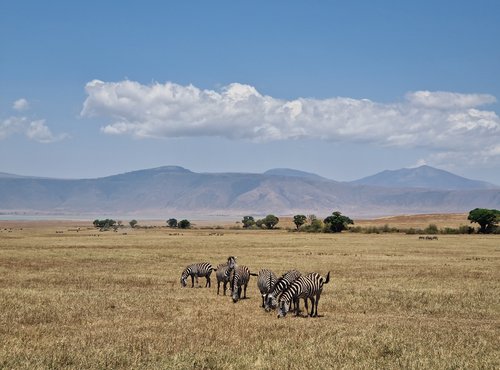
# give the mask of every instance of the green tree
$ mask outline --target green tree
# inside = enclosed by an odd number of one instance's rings
[[[254,219],[254,217],[250,216],[244,216],[242,221],[243,227],[244,228],[249,228],[255,225],[256,223]]]
[[[270,214],[269,214],[262,220],[264,225],[269,229],[273,229],[278,223],[279,222],[279,218],[274,215]]]
[[[325,227],[331,232],[340,232],[347,229],[349,224],[354,224],[354,223],[349,217],[345,216],[343,216],[340,212],[336,211],[334,212],[333,212],[331,216],[326,217],[324,220]]]
[[[170,219],[166,221],[167,225],[171,228],[176,228],[178,226],[178,222],[177,219],[173,218],[170,218]]]
[[[303,225],[304,225],[307,219],[308,218],[304,215],[295,215],[293,221],[296,226],[297,230]]]
[[[178,222],[178,227],[182,229],[189,229],[191,226],[191,222],[186,219],[184,219]]]
[[[138,221],[134,219],[130,221],[129,224],[131,227],[132,228],[133,228],[137,225]]]
[[[107,230],[112,227],[116,224],[116,221],[111,219],[107,219],[101,220],[97,219],[93,221],[93,223],[94,227],[99,228],[104,231],[105,230]]]
[[[478,223],[480,227],[479,230],[480,233],[490,233],[494,231],[497,226],[500,219],[500,211],[495,209],[476,208],[476,209],[470,211],[468,216],[468,220],[472,223]]]

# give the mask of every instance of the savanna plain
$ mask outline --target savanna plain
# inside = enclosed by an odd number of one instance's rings
[[[437,240],[420,239],[418,235],[344,233],[338,234],[314,234],[275,230],[211,229],[207,226],[190,230],[172,230],[165,227],[122,229],[102,233],[93,228],[90,221],[31,222],[0,221],[0,368],[5,369],[311,369],[500,369],[500,235],[439,235]],[[282,319],[263,310],[255,276],[251,278],[246,299],[233,303],[229,295],[217,295],[217,282],[213,272],[211,288],[204,288],[205,278],[199,278],[200,287],[182,289],[179,281],[182,270],[190,263],[207,261],[215,265],[225,261],[230,254],[253,272],[266,267],[280,274],[295,267],[302,272],[331,273],[331,280],[324,288],[319,305],[319,318],[289,315]],[[466,220],[441,217],[436,223],[467,224]],[[393,226],[397,222],[412,223],[411,216],[404,219],[379,221]]]

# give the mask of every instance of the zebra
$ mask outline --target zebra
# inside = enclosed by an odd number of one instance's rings
[[[205,287],[210,287],[211,285],[210,276],[213,270],[213,268],[211,264],[207,262],[202,262],[187,266],[182,273],[180,281],[183,288],[187,285],[187,280],[188,276],[191,276],[192,283],[192,287],[194,287],[194,281],[196,278],[196,282],[198,286],[198,277],[206,277],[206,283]]]
[[[286,316],[286,315],[290,308],[291,303],[295,302],[296,312],[297,317],[299,314],[299,301],[301,297],[305,300],[306,313],[308,313],[308,299],[310,299],[312,304],[310,315],[312,317],[318,317],[318,305],[324,284],[328,283],[330,279],[330,272],[328,272],[326,278],[317,273],[312,273],[301,277],[291,284],[289,288],[281,295],[278,305],[278,318]]]
[[[220,289],[220,284],[223,283],[223,294],[226,295],[227,285],[228,282],[231,283],[231,275],[235,265],[236,265],[236,257],[230,255],[226,263],[220,264],[213,270],[216,271],[217,285],[217,295],[219,295]]]
[[[265,299],[267,295],[271,291],[275,284],[277,280],[275,273],[268,269],[261,269],[258,274],[257,285],[262,297],[262,308],[265,308]]]
[[[265,300],[265,309],[268,313],[272,309],[276,308],[278,303],[278,299],[281,294],[297,279],[301,276],[300,272],[296,270],[290,270],[282,275],[276,282],[271,291],[266,295]]]
[[[242,265],[238,265],[234,268],[231,287],[232,289],[232,299],[235,304],[239,300],[241,296],[242,289],[243,287],[244,293],[243,299],[247,298],[246,297],[246,292],[249,281],[251,275],[256,276],[258,275],[254,273],[250,273],[249,267]]]

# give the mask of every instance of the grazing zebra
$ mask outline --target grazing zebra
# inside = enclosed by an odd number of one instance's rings
[[[272,289],[265,298],[265,310],[268,311],[277,307],[279,297],[293,282],[301,276],[300,272],[296,270],[290,270],[282,275],[276,282]]]
[[[254,273],[250,273],[249,267],[242,265],[237,265],[234,269],[231,287],[232,289],[232,299],[235,304],[241,297],[242,287],[244,291],[244,297],[242,298],[246,298],[246,292],[249,280],[251,275],[256,276],[258,275]]]
[[[299,302],[300,298],[303,298],[305,302],[306,312],[308,312],[308,303],[307,299],[310,299],[312,304],[310,315],[312,317],[318,316],[318,305],[324,284],[328,283],[330,279],[330,271],[325,278],[317,273],[312,273],[301,277],[291,284],[289,288],[281,295],[278,305],[278,318],[285,316],[289,310],[292,303],[295,302],[296,311],[296,315],[299,316]]]
[[[188,276],[191,276],[192,283],[192,287],[194,287],[194,281],[196,278],[196,283],[198,286],[198,277],[206,277],[206,283],[205,287],[210,287],[211,285],[210,276],[213,270],[213,268],[211,264],[207,262],[201,262],[203,263],[198,263],[187,266],[183,272],[182,272],[180,281],[182,286],[185,287],[187,284],[187,280]]]
[[[257,285],[262,297],[262,308],[266,307],[265,306],[265,299],[267,295],[272,289],[276,283],[277,279],[275,273],[268,269],[261,269],[258,274]]]
[[[219,264],[215,270],[216,271],[217,285],[217,295],[219,295],[220,289],[220,284],[223,283],[223,294],[226,295],[227,284],[231,279],[231,274],[236,264],[236,256],[229,256],[227,262],[223,264]]]

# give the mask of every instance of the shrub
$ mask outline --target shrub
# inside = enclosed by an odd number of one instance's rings
[[[186,219],[182,219],[184,220],[179,221],[178,226],[178,228],[185,229],[189,229],[191,226],[191,222]]]
[[[437,226],[438,225],[433,224],[429,224],[427,228],[425,230],[424,228],[424,233],[429,234],[438,234],[439,230]]]

